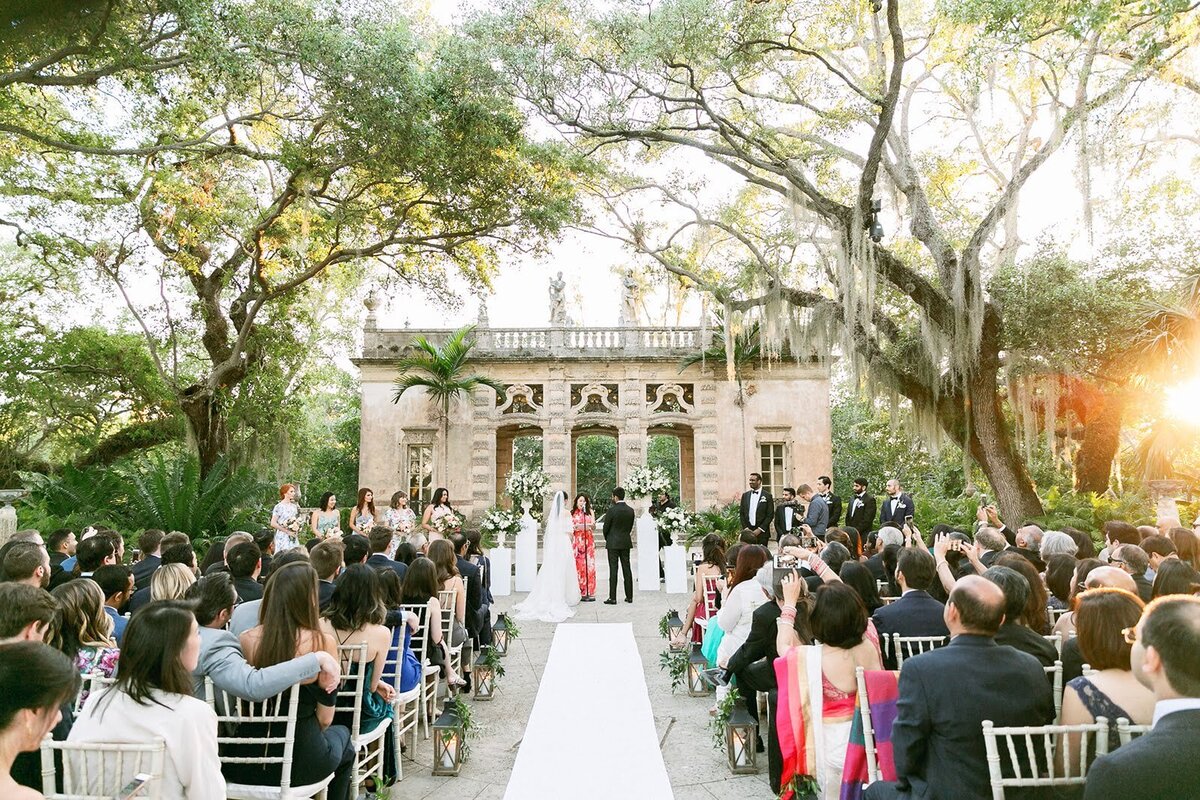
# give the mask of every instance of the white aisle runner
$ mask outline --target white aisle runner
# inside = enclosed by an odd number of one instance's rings
[[[641,662],[630,624],[559,624],[556,629],[547,663],[505,794],[505,800],[550,800],[557,797],[578,800],[633,798],[640,800],[674,800],[660,750]]]

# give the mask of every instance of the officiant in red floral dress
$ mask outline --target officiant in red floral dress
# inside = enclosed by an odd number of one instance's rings
[[[596,563],[594,537],[595,521],[589,497],[581,492],[575,499],[572,512],[573,530],[573,542],[581,599],[584,603],[595,601],[596,579]]]

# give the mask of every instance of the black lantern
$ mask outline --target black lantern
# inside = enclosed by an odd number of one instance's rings
[[[693,643],[693,648],[688,658],[687,677],[688,695],[696,697],[705,696],[711,693],[711,686],[705,678],[704,673],[708,666],[707,660],[701,651],[701,643]]]
[[[442,712],[432,726],[433,756],[432,775],[457,776],[460,772],[464,756],[465,742],[465,732],[462,721],[458,715],[452,702],[448,700],[445,704]]]
[[[682,621],[679,616],[677,611],[673,610],[669,612],[669,616],[667,624],[669,648],[671,652],[681,652],[687,648],[687,642],[684,636],[684,629]]]
[[[506,656],[509,642],[509,637],[506,616],[504,613],[500,613],[492,627],[492,645],[499,656]]]
[[[735,774],[753,774],[757,772],[757,724],[749,713],[743,700],[739,699],[735,703],[725,726],[725,735],[728,763],[731,771]]]
[[[474,663],[474,670],[472,674],[473,684],[473,696],[475,700],[490,701],[494,696],[496,685],[496,675],[489,656],[486,645],[481,651]]]

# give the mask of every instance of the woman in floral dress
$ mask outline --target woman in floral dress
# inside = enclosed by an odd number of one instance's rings
[[[581,492],[575,499],[572,513],[573,531],[573,545],[581,597],[583,602],[591,602],[595,600],[596,580],[596,567],[594,538],[595,522],[589,497]]]
[[[116,674],[120,652],[116,642],[112,637],[113,621],[104,610],[104,596],[98,584],[89,579],[70,581],[55,588],[52,593],[62,610],[62,620],[57,641],[58,648],[73,660],[81,675],[97,674],[111,679]],[[86,698],[85,694],[81,699],[81,705]]]
[[[294,484],[286,483],[280,487],[280,502],[273,508],[270,523],[270,527],[276,531],[275,538],[275,554],[277,555],[299,546],[298,536],[299,524],[299,508],[296,501],[298,494],[297,488]]]
[[[408,506],[408,498],[406,492],[398,491],[392,495],[388,508],[383,511],[383,524],[393,530],[393,544],[397,545],[407,537],[413,530],[416,520],[416,515]]]

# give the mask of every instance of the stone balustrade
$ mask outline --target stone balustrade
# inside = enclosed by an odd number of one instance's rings
[[[475,332],[476,342],[473,357],[481,359],[531,359],[606,360],[616,358],[626,359],[663,360],[677,359],[697,352],[711,345],[711,332],[697,327],[676,328],[642,327],[553,327],[549,328],[478,328]],[[438,345],[453,332],[449,329],[381,329],[368,326],[364,331],[363,361],[388,361],[399,357],[417,337],[423,336]]]

